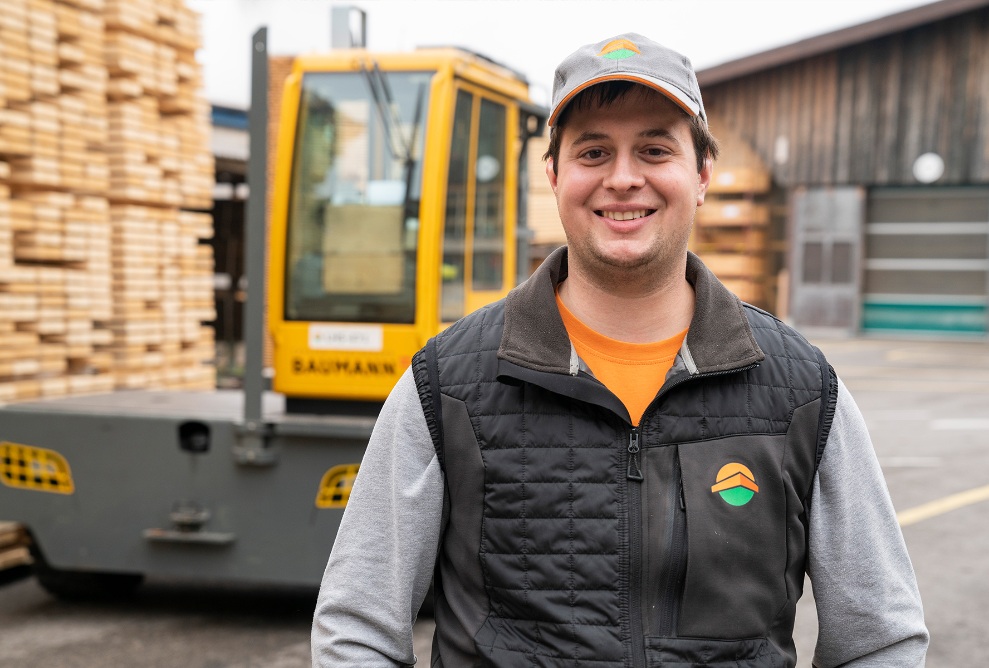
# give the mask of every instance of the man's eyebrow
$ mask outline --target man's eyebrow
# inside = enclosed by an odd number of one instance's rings
[[[584,143],[603,140],[608,138],[608,134],[592,131],[585,131],[575,138],[571,145],[576,146]]]
[[[674,134],[667,129],[663,128],[650,128],[639,133],[639,137],[644,138],[659,138],[668,140],[679,144],[679,141]],[[604,133],[588,130],[580,134],[571,144],[573,146],[578,146],[585,143],[604,140],[610,136]]]
[[[668,140],[679,144],[679,140],[668,130],[664,128],[655,128],[653,129],[648,129],[640,133],[639,137],[648,138],[659,138]]]

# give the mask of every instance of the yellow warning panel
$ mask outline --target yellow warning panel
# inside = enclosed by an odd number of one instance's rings
[[[74,486],[68,462],[62,455],[53,450],[8,442],[0,442],[0,482],[10,487],[61,494],[74,494]]]
[[[321,509],[334,508],[344,508],[347,504],[356,477],[359,469],[359,464],[347,464],[333,467],[324,474],[320,483],[315,502],[316,507]]]

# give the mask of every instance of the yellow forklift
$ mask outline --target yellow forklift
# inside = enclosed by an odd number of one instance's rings
[[[297,58],[284,87],[266,240],[267,33],[263,28],[254,34],[247,244],[246,364],[244,389],[207,392],[128,391],[0,406],[0,504],[4,518],[23,524],[30,534],[38,581],[57,596],[73,596],[130,590],[145,576],[300,585],[318,584],[379,407],[419,346],[448,323],[508,292],[525,270],[525,146],[543,126],[547,111],[531,103],[524,76],[477,54],[448,47],[385,55],[357,47]],[[273,344],[273,386],[265,387],[262,350],[265,316]]]
[[[404,54],[373,54],[361,51],[337,51],[328,55],[298,58],[286,83],[276,162],[269,243],[269,322],[274,344],[274,389],[288,396],[290,409],[327,405],[324,401],[382,401],[419,347],[442,326],[503,295],[517,282],[520,234],[518,228],[525,201],[522,157],[527,139],[545,116],[528,102],[528,87],[523,76],[478,55],[452,49],[424,49]]]

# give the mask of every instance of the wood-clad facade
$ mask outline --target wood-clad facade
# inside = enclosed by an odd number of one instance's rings
[[[962,334],[985,336],[989,333],[989,0],[943,0],[916,9],[698,72],[711,125],[724,127],[747,145],[772,177],[776,240],[769,245],[785,252],[766,266],[780,268],[780,292],[790,298],[777,306],[800,326],[883,333]]]
[[[945,172],[938,185],[989,183],[989,6],[937,22],[758,72],[738,79],[705,85],[703,89],[707,111],[745,138],[771,169],[774,180],[779,186],[810,185],[916,185],[912,167],[917,157],[932,151],[944,158]]]

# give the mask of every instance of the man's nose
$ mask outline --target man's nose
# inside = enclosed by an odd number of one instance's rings
[[[603,184],[606,188],[621,192],[644,186],[645,180],[643,166],[634,154],[623,154],[616,156]]]

